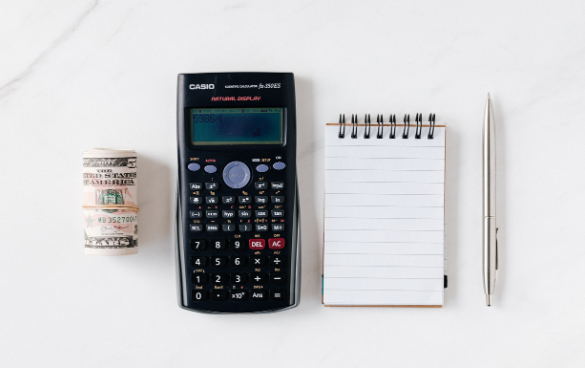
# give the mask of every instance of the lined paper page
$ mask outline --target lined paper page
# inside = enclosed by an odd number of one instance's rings
[[[370,139],[364,139],[364,126],[358,127],[358,138],[351,139],[351,124],[347,124],[345,138],[338,138],[339,126],[326,126],[325,169],[324,252],[323,300],[325,305],[338,306],[383,305],[426,306],[443,304],[444,270],[444,211],[445,127],[435,127],[434,139],[427,139],[428,128],[424,127],[421,139],[414,139],[416,125],[411,125],[408,139],[402,139],[403,127],[397,126],[395,139],[388,139],[389,127],[384,127],[384,138],[376,139],[377,125],[372,125]]]

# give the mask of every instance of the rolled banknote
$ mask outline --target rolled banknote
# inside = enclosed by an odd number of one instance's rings
[[[137,253],[138,239],[137,173],[137,155],[134,150],[124,149],[108,149],[96,148],[83,152],[83,206],[85,241],[85,253],[97,255],[123,255]]]

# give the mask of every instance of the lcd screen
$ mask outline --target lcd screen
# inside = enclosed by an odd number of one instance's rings
[[[190,109],[191,141],[193,145],[274,145],[283,143],[283,108],[212,108],[202,109],[194,108]]]

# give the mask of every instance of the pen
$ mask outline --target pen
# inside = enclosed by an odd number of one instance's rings
[[[483,246],[483,280],[487,306],[491,306],[495,287],[498,265],[497,242],[496,211],[496,158],[495,135],[495,124],[492,105],[489,93],[488,94],[485,109],[483,127],[483,232],[482,236]]]

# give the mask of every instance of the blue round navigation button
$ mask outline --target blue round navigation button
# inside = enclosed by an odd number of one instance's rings
[[[222,175],[224,181],[230,188],[237,189],[242,188],[249,183],[251,178],[251,174],[250,170],[246,164],[242,162],[238,161],[232,161],[225,166]]]
[[[256,167],[256,169],[257,171],[263,173],[268,171],[269,169],[269,167],[268,166],[264,164],[261,164]]]
[[[287,165],[283,162],[279,161],[273,164],[273,168],[276,170],[281,170],[285,168],[286,166]]]
[[[213,165],[206,165],[204,168],[204,169],[206,172],[211,174],[216,172],[217,171],[217,167]]]
[[[199,170],[201,166],[197,163],[192,163],[188,164],[188,169],[191,171],[197,171]]]

